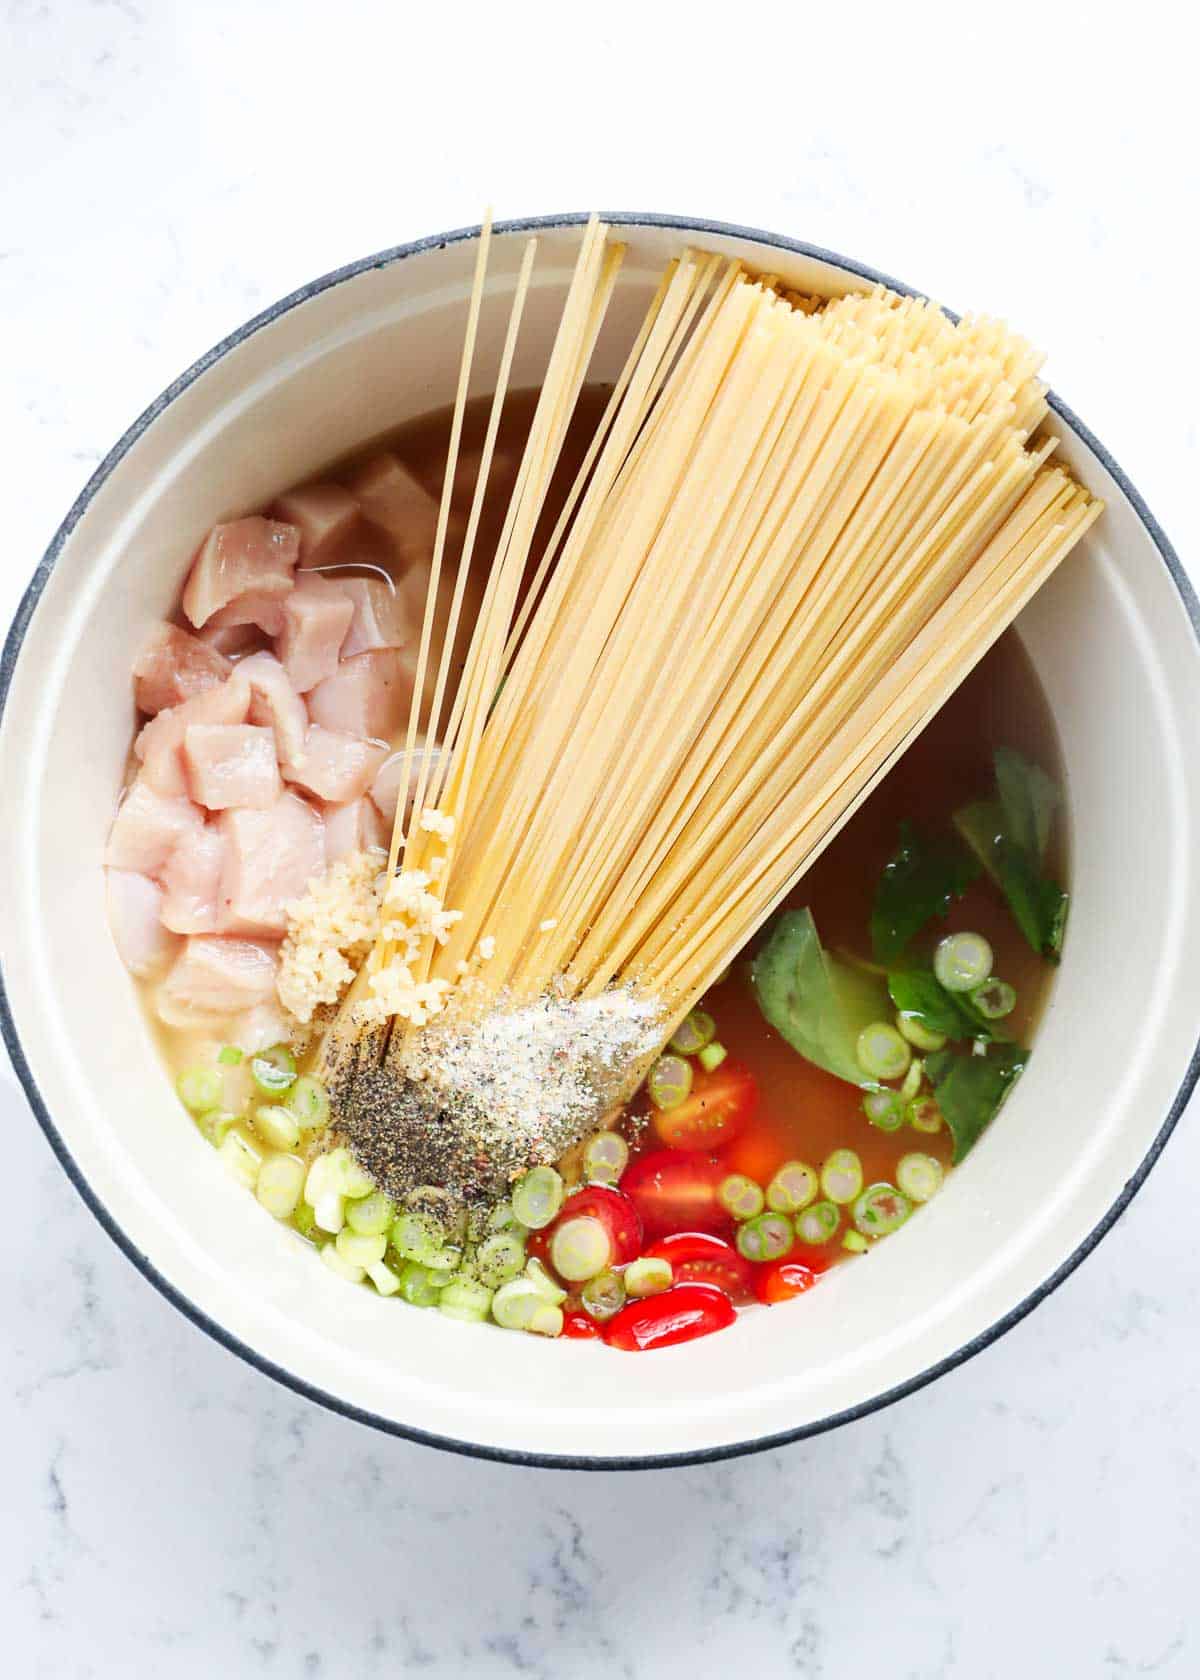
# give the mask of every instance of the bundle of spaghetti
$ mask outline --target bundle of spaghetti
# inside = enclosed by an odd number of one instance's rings
[[[444,651],[428,715],[418,679],[407,740],[441,739],[448,751],[422,762],[408,833],[395,835],[385,928],[351,1000],[357,1021],[391,1026],[393,1054],[432,1016],[457,1001],[474,1012],[517,1007],[544,996],[588,998],[618,986],[657,1003],[668,1028],[712,982],[1098,516],[1101,505],[1050,460],[1056,441],[1040,431],[1048,410],[1033,350],[996,320],[952,320],[931,303],[876,288],[813,309],[728,262],[688,250],[664,273],[553,534],[533,568],[534,529],[600,329],[619,261],[594,219],[586,230],[466,663],[443,725],[449,678]],[[460,601],[532,263],[525,253],[455,592]],[[420,653],[426,659],[441,556],[439,543]],[[474,332],[469,332],[455,426],[459,429]],[[453,479],[458,431],[453,428],[446,494]]]

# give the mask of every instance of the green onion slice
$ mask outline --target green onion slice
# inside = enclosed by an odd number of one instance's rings
[[[724,1208],[737,1220],[751,1219],[763,1211],[765,1204],[764,1192],[756,1182],[745,1175],[734,1173],[723,1180],[718,1190],[718,1198]]]
[[[949,935],[942,939],[935,950],[933,965],[936,978],[946,990],[955,993],[970,992],[983,984],[991,974],[993,958],[992,947],[982,935],[972,932],[964,932]]]
[[[913,1212],[913,1203],[901,1190],[887,1182],[880,1182],[869,1187],[858,1196],[853,1205],[852,1216],[855,1227],[866,1236],[876,1238],[895,1232]]]
[[[297,1072],[295,1058],[285,1045],[277,1045],[254,1054],[251,1060],[251,1074],[259,1090],[268,1095],[282,1095],[291,1089],[296,1080]]]
[[[861,1161],[855,1152],[847,1148],[833,1151],[823,1165],[821,1171],[821,1187],[825,1197],[832,1202],[845,1205],[853,1202],[862,1190],[863,1178]]]
[[[805,1245],[820,1245],[829,1241],[838,1229],[841,1221],[840,1209],[831,1201],[823,1200],[813,1204],[799,1215],[796,1221],[797,1235]]]
[[[908,1070],[912,1057],[912,1047],[890,1022],[878,1021],[869,1024],[859,1032],[855,1046],[857,1059],[864,1072],[873,1079],[888,1080],[901,1078]]]
[[[792,1222],[782,1214],[768,1211],[740,1225],[735,1244],[744,1258],[756,1262],[767,1262],[781,1259],[790,1251],[794,1243],[795,1231]]]
[[[802,1161],[792,1160],[780,1167],[768,1185],[765,1194],[766,1206],[773,1211],[793,1214],[802,1210],[816,1198],[819,1188],[819,1176],[814,1168]]]
[[[670,1110],[680,1105],[690,1093],[694,1077],[691,1063],[680,1056],[670,1054],[659,1057],[651,1068],[647,1080],[648,1093],[654,1106],[661,1110]]]
[[[688,1056],[697,1054],[713,1041],[716,1035],[716,1025],[712,1016],[706,1012],[698,1009],[692,1011],[678,1027],[670,1040],[670,1048],[678,1054]]]
[[[898,1163],[896,1170],[897,1185],[913,1202],[924,1203],[930,1200],[942,1186],[945,1175],[943,1166],[932,1156],[919,1152],[912,1152],[903,1156]]]

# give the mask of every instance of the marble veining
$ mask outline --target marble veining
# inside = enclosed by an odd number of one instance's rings
[[[1200,1674],[1195,1598],[1200,1541],[1200,1267],[1185,1187],[1200,1181],[1200,1132],[1191,1113],[1134,1207],[1080,1272],[996,1347],[912,1399],[841,1432],[740,1462],[648,1475],[550,1473],[473,1462],[388,1439],[301,1401],[224,1353],[167,1305],[112,1246],[59,1172],[6,1065],[0,1072],[3,1139],[0,1582],[10,1667],[33,1677],[375,1677],[673,1680],[684,1675],[921,1680],[1120,1680]],[[1002,309],[1052,352],[1053,380],[1128,468],[1187,560],[1200,551],[1186,275],[1194,271],[1197,172],[1191,61],[1170,5],[1040,14],[1036,35],[937,0],[916,18],[864,1],[844,23],[860,50],[835,53],[827,31],[812,75],[813,19],[786,10],[752,28],[682,29],[673,11],[612,3],[597,14],[544,5],[473,11],[463,54],[465,11],[309,0],[9,0],[0,7],[0,342],[0,448],[7,467],[0,609],[6,622],[42,549],[86,476],[134,415],[203,350],[269,299],[357,254],[475,218],[489,196],[502,214],[620,202],[762,223],[862,257],[955,302]],[[685,122],[675,92],[706,89]]]

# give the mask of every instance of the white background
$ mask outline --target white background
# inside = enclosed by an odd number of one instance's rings
[[[6,0],[0,50],[0,449],[4,508],[0,608],[4,621],[68,505],[120,431],[183,367],[252,312],[316,274],[380,247],[478,219],[590,206],[687,212],[770,227],[860,258],[958,305],[1002,312],[1050,351],[1053,383],[1116,454],[1189,564],[1196,546],[1196,62],[1174,5],[1017,7],[425,5],[341,0]],[[167,1306],[114,1249],[62,1178],[6,1066],[0,1073],[4,1190],[0,1236],[0,1589],[8,1668],[30,1676],[544,1676],[962,1677],[1197,1675],[1196,1567],[1200,1551],[1200,1255],[1195,1238],[1200,1139],[1192,1112],[1133,1208],[1082,1271],[1003,1342],[933,1388],[862,1424],[763,1458],[672,1473],[585,1476],[476,1464],[384,1438],[291,1397],[211,1343]]]

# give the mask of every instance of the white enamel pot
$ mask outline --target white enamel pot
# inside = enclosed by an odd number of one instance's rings
[[[1030,1067],[1003,1113],[938,1199],[868,1263],[843,1267],[799,1305],[744,1314],[727,1333],[643,1358],[471,1328],[346,1287],[282,1230],[232,1180],[180,1111],[106,927],[100,859],[134,721],[128,671],[147,627],[171,606],[196,541],[214,521],[246,509],[384,429],[446,403],[452,394],[477,235],[471,229],[385,252],[316,281],[248,323],[184,374],[123,436],[70,511],[25,596],[4,651],[0,755],[5,821],[0,828],[0,932],[4,1037],[34,1112],[70,1177],[112,1237],[167,1298],[228,1348],[303,1394],[387,1431],[483,1456],[574,1466],[639,1466],[711,1458],[783,1442],[853,1418],[913,1390],[995,1339],[1059,1283],[1109,1228],[1152,1166],[1197,1077],[1200,805],[1200,613],[1165,536],[1107,453],[1058,401],[1054,405],[1066,460],[1109,503],[1106,515],[1019,623],[1050,701],[1065,754],[1074,859],[1070,937]],[[755,231],[636,214],[616,217],[629,246],[598,371],[610,375],[665,261],[689,240],[743,257],[803,290],[849,291],[880,277],[831,254]],[[499,229],[479,340],[485,366],[494,364],[523,241],[532,226],[542,241],[513,386],[537,379],[577,246],[579,217],[561,217]]]

